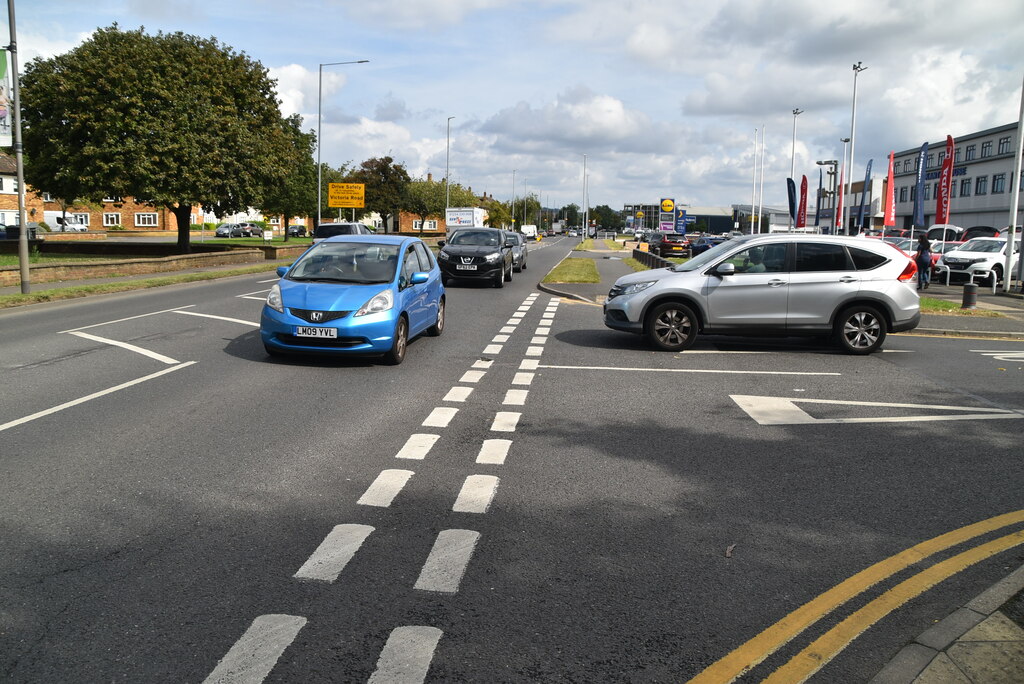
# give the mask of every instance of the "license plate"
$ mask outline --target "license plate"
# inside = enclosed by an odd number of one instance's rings
[[[297,326],[295,330],[295,337],[302,337],[331,338],[337,338],[337,329],[333,328],[305,327],[301,326]]]
[[[456,267],[457,270],[466,270],[473,271],[477,270],[477,265],[473,265],[457,264]]]

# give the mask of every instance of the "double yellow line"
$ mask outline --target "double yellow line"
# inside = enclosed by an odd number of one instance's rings
[[[728,684],[763,661],[806,629],[835,609],[881,581],[935,554],[1004,527],[1024,522],[1024,509],[995,517],[944,534],[916,545],[869,567],[808,602],[701,672],[688,684]],[[961,553],[938,563],[898,584],[846,618],[793,657],[763,681],[772,684],[793,684],[805,681],[829,662],[863,632],[895,609],[958,572],[996,554],[1024,543],[1024,528]]]

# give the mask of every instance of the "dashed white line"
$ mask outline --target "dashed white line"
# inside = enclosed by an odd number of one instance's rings
[[[513,440],[503,439],[488,439],[483,442],[476,461],[479,464],[503,465]]]
[[[483,351],[484,354],[489,354],[496,355],[501,353],[503,345],[492,344],[485,347]]]
[[[424,434],[420,433],[411,435],[395,458],[420,460],[424,459],[432,447],[441,436],[433,434]]]
[[[140,354],[169,365],[179,364],[180,362],[170,357],[127,343],[97,336],[87,333],[75,331],[69,334],[93,341],[125,349]]]
[[[505,326],[501,328],[499,332],[503,334],[510,334],[516,331],[516,326]]]
[[[531,340],[530,344],[539,345],[547,344],[546,343],[548,339],[547,336],[534,336]]]
[[[425,626],[404,626],[393,629],[378,659],[376,668],[368,680],[368,684],[421,684],[426,678],[432,658],[443,632],[435,627]]]
[[[538,356],[542,355],[544,348],[540,346],[529,346],[526,352],[526,356]]]
[[[310,557],[296,573],[294,578],[331,582],[335,581],[344,568],[358,550],[374,528],[366,525],[350,524],[336,525]]]
[[[522,370],[534,370],[538,369],[539,365],[539,360],[533,359],[523,359],[519,367]]]
[[[499,484],[499,478],[491,475],[470,475],[466,479],[453,506],[453,512],[482,514],[486,512],[492,502]]]
[[[512,385],[530,385],[535,377],[535,373],[521,372],[517,372],[514,377],[512,381]]]
[[[448,593],[456,593],[480,536],[479,532],[459,529],[441,530],[433,546],[414,586],[418,590]]]
[[[812,376],[841,376],[839,372],[815,372],[781,371],[735,370],[682,369],[668,368],[637,368],[615,367],[543,365],[543,368],[556,369],[613,371],[647,372],[682,373],[734,374],[777,375]]]
[[[520,406],[525,405],[528,393],[528,390],[511,389],[506,392],[505,398],[502,403],[505,405],[518,405]]]
[[[476,383],[485,376],[485,372],[480,370],[471,370],[465,372],[461,378],[459,382],[472,383]]]
[[[551,312],[546,312],[542,314],[541,318],[544,319],[552,319],[555,317],[555,313]]]
[[[522,413],[510,412],[497,412],[491,426],[491,431],[510,432],[514,432]]]
[[[443,399],[444,401],[457,402],[465,402],[474,389],[470,387],[465,387],[455,386],[450,389]]]
[[[458,412],[458,408],[442,407],[436,407],[427,418],[423,421],[422,425],[428,427],[446,427]]]
[[[474,368],[487,370],[493,365],[493,360],[488,360],[482,359],[474,362],[472,366]]]
[[[174,312],[181,314],[202,317],[237,323],[253,327],[259,327],[260,323],[227,317],[201,313],[188,311],[179,311]]]
[[[505,334],[499,334],[494,336],[492,340],[493,343],[503,343],[509,341],[509,335]]]
[[[190,308],[196,305],[188,305],[184,306],[137,315],[104,322],[58,332],[58,334],[70,333],[78,331],[112,324],[165,313],[177,311],[186,308]]]
[[[257,684],[267,677],[284,651],[294,640],[298,633],[308,620],[303,617],[279,614],[271,614],[257,617],[250,626],[217,665],[212,673],[204,680],[204,684]]]
[[[413,475],[413,471],[396,469],[388,469],[381,472],[360,498],[356,504],[380,507],[389,507],[397,495],[404,487]]]
[[[539,335],[546,335],[550,334],[551,327],[540,326],[536,329],[535,333]]]

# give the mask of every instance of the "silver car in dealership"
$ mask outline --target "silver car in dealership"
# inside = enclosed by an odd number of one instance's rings
[[[659,350],[682,351],[693,345],[697,334],[812,336],[833,336],[843,350],[851,354],[868,354],[879,349],[888,333],[914,329],[920,321],[919,299],[916,289],[916,267],[912,258],[884,241],[867,238],[783,233],[744,236],[721,244],[677,266],[637,272],[617,279],[604,305],[605,324],[610,328],[644,335]]]

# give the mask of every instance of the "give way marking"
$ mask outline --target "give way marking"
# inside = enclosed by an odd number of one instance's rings
[[[1007,410],[956,406],[813,399],[743,395],[729,395],[733,400],[756,421],[762,425],[873,423],[1000,419],[1024,419],[1024,414]],[[890,408],[919,409],[929,411],[947,411],[964,412],[959,414],[937,413],[924,415],[835,418],[814,418],[796,404],[820,404]]]

